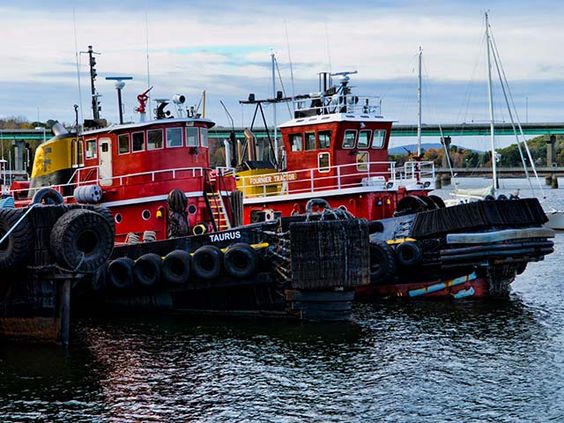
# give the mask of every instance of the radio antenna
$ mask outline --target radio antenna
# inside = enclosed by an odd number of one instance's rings
[[[80,106],[79,111],[80,109],[80,117],[82,123],[83,117],[82,96],[81,91],[80,68],[80,57],[78,47],[77,35],[76,18],[75,8],[73,8],[73,27],[75,47],[76,68],[77,74],[78,98],[78,102]]]

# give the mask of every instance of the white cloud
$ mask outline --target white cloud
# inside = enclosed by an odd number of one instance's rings
[[[483,62],[479,47],[484,25],[480,14],[484,4],[469,5],[462,2],[404,2],[376,5],[369,3],[316,2],[241,2],[224,5],[209,3],[173,3],[165,8],[148,8],[151,80],[159,96],[181,91],[194,97],[207,88],[211,99],[222,98],[235,105],[238,97],[250,91],[269,94],[271,87],[258,85],[269,78],[270,70],[266,67],[271,49],[277,54],[289,88],[288,56],[285,26],[286,20],[295,76],[301,85],[308,81],[309,91],[316,88],[315,73],[327,69],[330,59],[332,71],[359,69],[358,85],[371,81],[414,78],[414,58],[419,45],[423,46],[429,79],[440,82],[469,80],[477,62]],[[0,22],[3,38],[11,41],[3,44],[3,67],[0,73],[0,82],[33,90],[38,82],[67,86],[66,92],[72,92],[76,86],[75,47],[72,9],[19,8],[0,6]],[[108,7],[108,2],[98,6],[78,7],[76,11],[77,41],[81,51],[89,44],[102,53],[98,58],[98,89],[104,96],[104,112],[116,115],[113,86],[101,77],[110,74],[134,75],[135,79],[126,89],[129,103],[145,85],[146,53],[145,4],[129,11]],[[564,30],[559,23],[559,13],[540,7],[527,7],[525,2],[508,3],[498,2],[491,8],[494,31],[508,76],[515,81],[563,80],[564,56],[557,54],[564,39]],[[37,107],[54,117],[69,121],[69,107],[77,98],[61,98],[55,89],[50,95],[42,88],[42,96],[33,104],[19,105],[20,114],[35,116]],[[18,92],[0,92],[0,115],[11,115]],[[88,107],[86,61],[82,56],[83,107]],[[476,71],[475,78],[483,79],[484,71]],[[220,122],[224,115],[218,107]],[[450,95],[445,92],[437,101]]]

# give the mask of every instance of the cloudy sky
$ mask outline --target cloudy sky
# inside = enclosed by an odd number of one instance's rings
[[[364,95],[382,95],[384,115],[402,123],[416,122],[416,56],[419,45],[424,51],[424,85],[423,122],[454,122],[487,121],[486,75],[483,12],[489,10],[493,31],[522,121],[564,121],[564,26],[560,24],[564,10],[564,2],[540,0],[465,1],[411,0],[319,0],[303,1],[285,0],[193,1],[170,0],[159,2],[143,0],[61,1],[0,1],[1,56],[3,65],[0,69],[0,117],[23,116],[29,119],[73,121],[73,104],[80,102],[77,80],[76,47],[84,52],[90,44],[99,52],[97,88],[102,95],[102,115],[112,122],[117,119],[115,91],[111,82],[103,79],[109,75],[131,75],[134,79],[124,89],[125,117],[134,119],[135,96],[147,86],[147,51],[154,98],[170,97],[175,93],[186,94],[190,103],[197,103],[202,89],[208,92],[207,112],[209,117],[221,124],[228,124],[218,100],[224,101],[238,125],[248,125],[252,110],[239,106],[238,101],[254,91],[259,98],[271,95],[270,53],[276,54],[287,95],[292,93],[289,61],[292,57],[295,93],[317,90],[317,73],[321,71],[359,70],[353,82]],[[87,57],[80,54],[81,102],[84,117],[90,117]],[[507,119],[499,94],[496,109],[499,120]],[[279,110],[280,121],[289,115]]]

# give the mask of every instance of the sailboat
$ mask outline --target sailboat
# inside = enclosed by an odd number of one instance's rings
[[[541,203],[546,199],[542,185],[534,164],[531,152],[525,139],[523,130],[510,92],[508,83],[495,42],[492,35],[487,11],[485,15],[488,88],[488,96],[490,131],[490,145],[492,169],[492,184],[481,188],[469,189],[456,188],[452,194],[455,200],[446,201],[447,205],[477,200],[495,198],[499,190],[499,178],[497,172],[497,164],[499,157],[496,151],[494,110],[493,99],[492,65],[495,65],[510,120],[517,143],[518,148],[527,181],[534,196],[539,197],[530,177],[526,161],[526,157],[529,161],[540,196]],[[543,204],[546,214],[549,220],[545,225],[552,229],[564,230],[564,210],[558,210]],[[448,151],[445,150],[449,167],[452,169],[448,155]],[[506,198],[502,193],[497,198]]]

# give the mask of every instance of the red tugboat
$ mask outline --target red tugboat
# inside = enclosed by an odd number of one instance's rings
[[[336,74],[320,73],[320,93],[298,96],[293,99],[255,100],[253,95],[243,104],[255,104],[262,112],[262,102],[272,103],[293,100],[295,105],[294,118],[280,126],[283,149],[279,166],[267,160],[256,161],[256,148],[251,132],[247,148],[249,160],[240,162],[237,174],[237,186],[245,195],[245,222],[255,222],[275,217],[304,213],[306,204],[312,198],[322,198],[333,208],[342,207],[356,216],[372,220],[387,218],[392,216],[402,198],[408,195],[426,196],[434,187],[434,168],[432,162],[410,161],[400,168],[388,160],[388,151],[392,122],[382,117],[379,99],[354,95],[349,84],[351,71]],[[333,76],[339,77],[338,85],[332,85]]]
[[[96,94],[93,89],[93,118],[85,123],[85,131],[70,132],[58,124],[53,128],[55,136],[37,148],[30,182],[12,185],[10,194],[15,203],[14,213],[25,218],[25,210],[34,208],[47,210],[52,204],[64,211],[73,209],[67,220],[94,210],[112,230],[110,243],[116,243],[109,261],[107,247],[101,255],[101,239],[94,227],[82,227],[78,221],[67,222],[54,239],[52,224],[40,230],[44,241],[41,250],[50,250],[57,244],[61,263],[73,273],[88,263],[97,263],[96,268],[89,268],[90,284],[78,286],[74,291],[82,309],[92,306],[98,311],[100,304],[121,311],[132,310],[183,311],[192,313],[271,315],[316,320],[345,320],[350,318],[354,288],[369,281],[367,223],[361,220],[332,222],[307,221],[305,215],[296,219],[243,226],[243,194],[236,189],[235,177],[222,169],[209,169],[208,130],[215,124],[186,106],[184,96],[177,95],[171,100],[156,100],[155,119],[145,120],[148,90],[138,96],[140,121],[135,123],[124,123],[120,106],[119,124],[109,126],[99,117]],[[1,223],[0,234],[12,244],[17,241],[11,219]],[[320,244],[331,253],[323,257],[311,256],[303,252],[319,249]],[[310,269],[320,267],[331,270],[326,278],[319,279]],[[127,77],[115,77],[119,100]],[[0,244],[0,257],[9,256],[14,252]],[[0,306],[17,301],[8,295],[0,298]],[[19,267],[30,266],[27,255]],[[337,236],[330,236],[334,227],[339,229]],[[72,233],[66,231],[72,222]],[[354,248],[347,247],[354,241]]]
[[[248,160],[236,157],[238,186],[245,194],[245,222],[257,222],[315,211],[323,214],[324,209],[339,209],[356,217],[371,220],[371,284],[357,288],[357,298],[392,297],[442,297],[453,298],[503,296],[508,294],[510,284],[518,274],[523,272],[528,262],[540,260],[552,251],[552,230],[541,227],[547,220],[536,200],[496,201],[447,209],[439,197],[427,194],[434,189],[434,168],[432,162],[408,161],[400,169],[387,159],[392,121],[382,118],[380,104],[352,93],[349,76],[353,71],[334,74],[320,73],[320,93],[284,98],[279,92],[276,99],[255,100],[252,93],[243,104],[256,104],[255,119],[259,110],[266,125],[261,103],[294,102],[294,118],[280,126],[283,147],[282,160],[276,161],[277,151],[271,152],[269,160],[258,161],[255,141],[251,131],[246,131]],[[338,85],[333,85],[331,77],[339,77]]]

